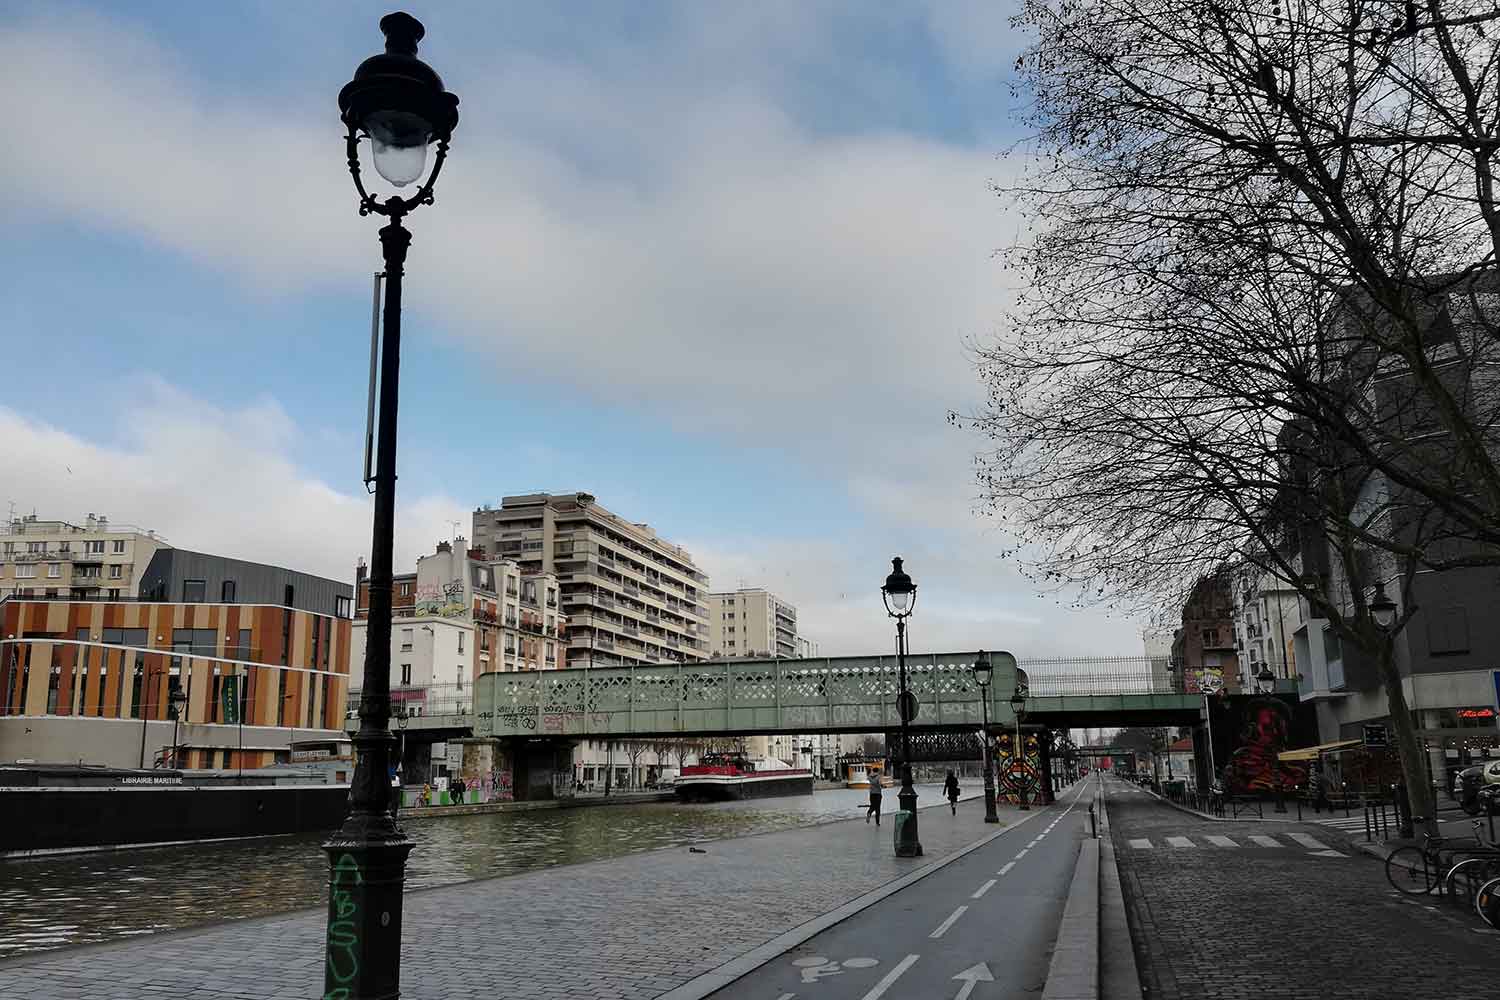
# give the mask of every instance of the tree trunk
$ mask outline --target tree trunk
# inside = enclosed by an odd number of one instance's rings
[[[1394,658],[1394,641],[1392,636],[1382,636],[1378,643],[1377,661],[1381,678],[1385,689],[1412,816],[1425,817],[1424,828],[1427,833],[1437,835],[1433,790],[1427,778],[1426,762],[1413,720],[1406,701],[1401,677]]]

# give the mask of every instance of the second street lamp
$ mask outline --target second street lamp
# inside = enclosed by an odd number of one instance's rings
[[[983,730],[982,743],[984,758],[984,769],[983,773],[985,806],[984,823],[999,823],[995,801],[995,785],[993,767],[993,758],[988,715],[989,689],[993,676],[993,666],[986,652],[980,651],[972,668],[975,680],[980,689],[982,709]]]
[[[1016,718],[1016,746],[1012,764],[1012,773],[1015,778],[1019,810],[1029,810],[1025,792],[1025,745],[1023,739],[1021,726],[1026,696],[1019,683],[1010,701]]]
[[[902,747],[901,789],[898,794],[899,810],[907,814],[904,820],[898,819],[896,854],[900,857],[920,857],[923,853],[918,834],[917,813],[917,795],[913,786],[909,725],[917,710],[916,697],[909,691],[906,664],[906,620],[914,610],[916,586],[903,569],[901,557],[892,559],[892,568],[881,591],[889,615],[897,620],[898,689],[897,706],[901,721]]]
[[[425,28],[408,14],[397,12],[380,19],[386,50],[364,61],[337,97],[345,127],[347,164],[359,197],[358,214],[383,216],[390,221],[378,231],[384,257],[384,302],[379,361],[379,399],[374,442],[367,431],[365,476],[375,487],[365,666],[359,710],[360,727],[353,737],[356,759],[347,815],[341,828],[323,845],[330,864],[324,995],[345,1000],[385,1000],[399,995],[404,868],[412,844],[397,824],[388,776],[397,738],[389,731],[393,553],[402,280],[411,235],[401,221],[419,205],[430,204],[457,119],[458,97],[445,91],[440,76],[415,55]],[[359,142],[369,138],[375,170],[398,189],[420,177],[429,144],[436,143],[436,156],[427,181],[408,199],[393,194],[382,202],[367,192],[360,175]],[[375,450],[375,471],[368,470],[372,445]],[[372,357],[371,394],[377,365]]]

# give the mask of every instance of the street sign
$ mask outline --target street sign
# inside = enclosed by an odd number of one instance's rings
[[[915,719],[918,713],[918,702],[914,692],[906,691],[900,694],[897,700],[898,704],[898,713],[903,722],[909,723]]]
[[[1381,724],[1368,724],[1363,727],[1363,746],[1368,749],[1389,748],[1389,729],[1387,725]]]

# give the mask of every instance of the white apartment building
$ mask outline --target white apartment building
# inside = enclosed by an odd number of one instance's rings
[[[762,588],[743,588],[737,591],[707,594],[709,649],[714,657],[774,658],[779,657],[793,658],[805,655],[810,642],[799,644],[796,607]]]
[[[411,715],[456,713],[469,706],[464,696],[472,692],[473,625],[470,620],[430,614],[401,616],[394,619],[390,647],[392,704],[395,711],[407,710]],[[351,695],[361,691],[367,646],[367,620],[360,619],[352,622],[350,651]]]
[[[590,493],[556,495],[540,494],[505,497],[498,509],[486,506],[474,511],[474,543],[490,557],[515,561],[523,574],[556,574],[561,594],[562,610],[567,616],[566,662],[571,666],[588,667],[699,661],[708,658],[708,613],[704,602],[708,580],[686,550],[658,537],[648,524],[626,521],[597,504]]]
[[[40,520],[35,514],[12,519],[0,528],[0,597],[46,597],[113,600],[139,597],[140,578],[156,551],[171,546],[156,533],[125,525],[113,525],[106,516],[89,513],[82,525],[60,520]]]
[[[598,667],[700,661],[708,658],[707,576],[697,567],[688,551],[661,538],[645,523],[626,521],[596,503],[592,494],[580,493],[553,495],[544,493],[504,497],[499,508],[481,507],[473,513],[474,544],[490,557],[514,561],[523,574],[555,574],[566,619],[565,659],[568,667]],[[606,748],[601,741],[582,741],[574,751],[575,775],[601,775],[606,767],[630,769],[616,746],[612,763],[606,762]]]
[[[1274,574],[1246,565],[1233,579],[1231,595],[1234,603],[1232,617],[1241,675],[1241,690],[1254,691],[1256,676],[1264,666],[1278,679],[1295,678],[1299,673],[1294,650],[1294,635],[1303,623],[1299,593]]]

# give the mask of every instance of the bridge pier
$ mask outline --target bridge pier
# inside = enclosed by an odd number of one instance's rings
[[[569,783],[572,779],[571,751],[576,741],[535,738],[505,739],[498,741],[510,762],[513,798],[517,801],[542,801],[557,798],[557,777],[564,776]]]

